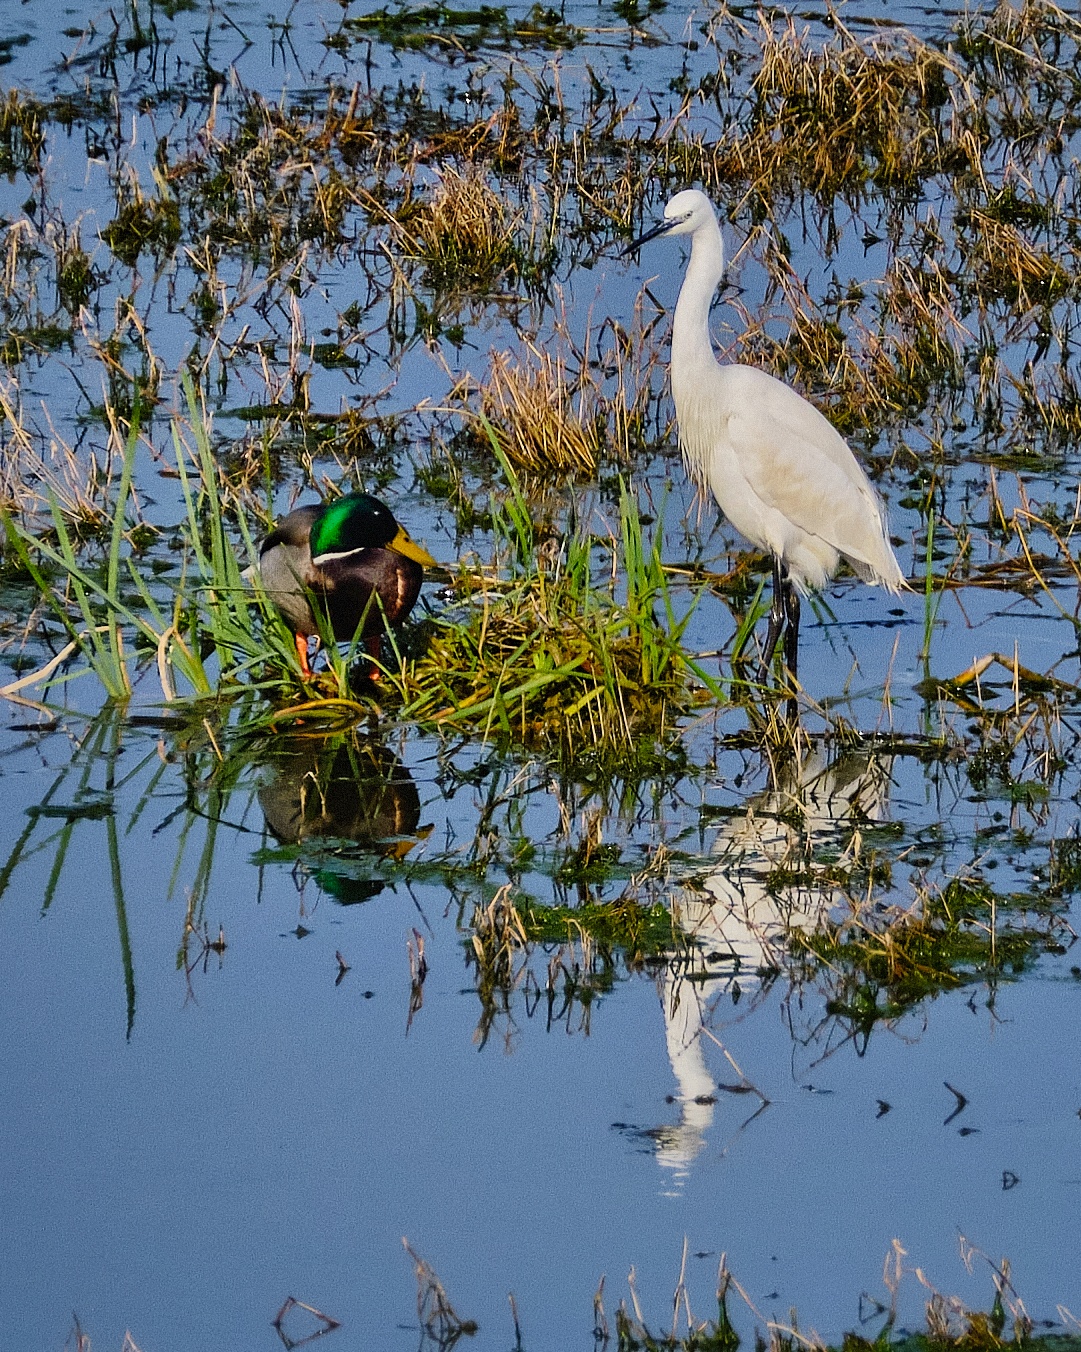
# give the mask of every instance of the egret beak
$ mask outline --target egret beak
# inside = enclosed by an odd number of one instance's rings
[[[620,256],[624,257],[635,252],[644,244],[666,233],[679,223],[679,218],[663,220],[647,231],[623,249]]]
[[[397,533],[386,547],[426,567],[438,567],[437,561],[424,548],[413,541],[403,527],[399,526]]]

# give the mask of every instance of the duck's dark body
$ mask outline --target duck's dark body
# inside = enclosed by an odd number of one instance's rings
[[[260,551],[259,571],[264,589],[298,637],[298,654],[305,645],[301,666],[306,669],[306,638],[319,634],[319,626],[311,601],[324,610],[335,640],[348,643],[359,633],[376,656],[380,635],[411,613],[423,581],[423,563],[435,563],[429,554],[411,540],[384,505],[368,495],[352,494],[323,506],[304,506],[288,514],[264,541]]]
[[[423,569],[419,563],[385,547],[367,547],[316,564],[312,559],[309,542],[312,523],[322,509],[304,506],[290,513],[265,540],[260,552],[260,571],[264,588],[295,632],[309,637],[320,632],[307,592],[323,603],[335,638],[343,643],[352,640],[363,619],[362,638],[383,633],[387,622],[393,625],[408,615],[416,602],[423,579]],[[382,605],[371,596],[377,592]]]

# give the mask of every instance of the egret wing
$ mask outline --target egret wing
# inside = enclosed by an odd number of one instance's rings
[[[725,406],[735,414],[752,420],[759,435],[769,439],[808,444],[825,460],[833,465],[877,506],[877,499],[864,471],[846,441],[822,412],[794,389],[761,369],[740,364],[717,367],[724,387],[722,396]]]
[[[808,436],[808,426],[794,427],[793,420],[773,418],[768,407],[734,413],[729,419],[726,436],[745,484],[767,510],[782,517],[792,532],[819,538],[844,555],[881,571],[884,549],[888,551],[878,499],[843,440],[834,432],[851,465],[839,463],[833,447],[823,448],[820,438]]]

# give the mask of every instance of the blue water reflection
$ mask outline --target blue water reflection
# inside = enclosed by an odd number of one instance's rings
[[[881,1295],[881,1266],[894,1236],[940,1285],[985,1300],[987,1276],[966,1277],[957,1258],[958,1231],[996,1257],[1009,1254],[1031,1311],[1046,1315],[1072,1289],[1081,1086],[1071,1034],[1081,993],[1065,955],[1018,985],[978,986],[925,1002],[859,1044],[826,1009],[829,982],[794,987],[762,953],[770,928],[747,923],[770,900],[761,878],[793,844],[851,848],[851,829],[902,819],[915,838],[913,803],[924,774],[915,761],[845,759],[809,764],[812,810],[801,826],[780,812],[778,796],[808,790],[778,781],[709,828],[698,883],[668,891],[689,929],[717,925],[707,948],[733,954],[703,982],[675,965],[620,979],[559,1022],[520,985],[478,1055],[479,1000],[460,910],[470,889],[425,875],[452,837],[463,843],[487,796],[483,785],[440,792],[436,748],[422,741],[375,749],[357,781],[385,795],[376,811],[333,813],[333,794],[344,795],[341,754],[304,808],[312,839],[348,820],[336,868],[386,874],[364,903],[344,906],[319,859],[275,859],[297,830],[296,777],[311,749],[281,766],[251,767],[216,801],[166,733],[110,727],[88,774],[77,767],[39,812],[3,895],[3,1263],[10,1338],[20,1347],[61,1347],[73,1310],[102,1346],[118,1345],[125,1326],[143,1347],[255,1344],[289,1293],[344,1321],[347,1336],[406,1345],[414,1295],[402,1234],[432,1263],[463,1313],[481,1322],[477,1346],[507,1345],[506,1292],[514,1291],[530,1346],[578,1342],[590,1328],[592,1291],[603,1272],[616,1293],[633,1264],[646,1309],[666,1309],[687,1235],[694,1303],[706,1314],[721,1250],[762,1311],[830,1330],[853,1319],[860,1289]],[[73,722],[6,755],[3,779],[12,823],[41,801],[84,732]],[[413,1021],[407,941],[422,932],[429,971]],[[789,898],[796,922],[835,902],[827,887],[799,884]],[[554,835],[552,793],[537,794],[536,841]],[[57,834],[71,828],[69,855],[54,880]],[[965,1112],[947,1124],[955,1105],[944,1080],[967,1096]],[[487,902],[499,869],[470,896]],[[660,815],[673,839],[672,799]]]

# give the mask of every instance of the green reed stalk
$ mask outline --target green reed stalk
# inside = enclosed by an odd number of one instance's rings
[[[122,624],[128,625],[156,645],[160,636],[145,619],[132,611],[121,596],[120,581],[126,507],[130,497],[139,426],[137,409],[125,442],[105,575],[104,585],[79,565],[62,509],[53,492],[49,493],[50,516],[58,545],[54,546],[30,533],[12,518],[4,515],[4,527],[9,543],[55,614],[87,660],[87,668],[97,676],[109,698],[121,703],[130,698],[132,688],[124,645]],[[65,600],[59,596],[34,558],[33,553],[53,564],[64,576],[82,622],[81,630],[71,619]],[[60,684],[83,672],[53,678],[48,685]]]

